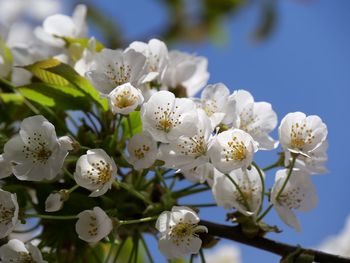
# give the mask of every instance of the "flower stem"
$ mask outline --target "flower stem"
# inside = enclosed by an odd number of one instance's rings
[[[289,180],[293,170],[297,156],[295,155],[293,155],[290,167],[288,172],[287,177],[278,193],[277,192],[276,198],[276,200],[277,202],[279,198],[286,186]],[[258,217],[257,222],[261,221],[268,213],[272,208],[273,206],[272,202],[265,211]]]
[[[291,175],[296,161],[296,157],[298,156],[294,155],[293,155],[290,167],[289,166],[289,170],[287,176],[287,177],[284,182],[281,188],[277,194],[276,197],[277,202],[280,196],[284,190],[289,180]]]
[[[127,117],[127,118],[129,129],[129,131],[132,138],[133,134],[131,119],[129,114]]]
[[[134,189],[127,184],[119,181],[113,181],[113,185],[118,189],[120,187],[127,191],[134,196],[138,198],[146,203],[150,205],[152,205],[152,202],[149,200],[143,195],[139,192]]]
[[[156,220],[159,217],[157,216],[153,216],[151,217],[147,217],[139,219],[131,220],[120,220],[119,223],[120,225],[124,225],[135,224],[147,222]]]
[[[154,263],[154,261],[148,246],[144,239],[143,235],[141,233],[140,235],[140,239],[145,250],[150,263]]]
[[[273,204],[270,204],[266,210],[257,218],[256,222],[258,222],[262,220],[268,213],[272,208],[273,206]]]
[[[78,184],[74,186],[68,190],[67,191],[68,194],[72,193],[74,191],[80,187]]]
[[[246,198],[238,184],[237,184],[233,178],[230,178],[232,177],[228,174],[225,174],[225,175],[234,185],[238,191],[241,196],[243,200],[244,205],[247,209],[247,210],[251,211],[250,207],[247,200],[246,199]]]
[[[124,239],[119,245],[114,258],[112,262],[117,262],[117,260],[119,256],[121,253],[122,249],[126,243],[126,239]]]
[[[218,205],[215,203],[204,203],[202,204],[181,204],[181,206],[194,207],[215,207]]]
[[[185,191],[185,192],[181,190],[176,192],[174,192],[173,191],[172,196],[176,198],[180,198],[186,196],[198,193],[209,190],[211,188],[209,187],[201,187],[203,188],[199,188],[188,191]]]
[[[205,257],[203,251],[203,249],[200,249],[199,253],[200,251],[200,255],[201,261],[203,263],[206,263]]]
[[[71,220],[78,219],[78,216],[76,215],[67,215],[69,216],[63,215],[51,215],[33,214],[26,214],[25,217],[28,218],[37,218],[53,220]]]
[[[254,166],[258,173],[260,178],[262,187],[261,192],[261,203],[258,210],[258,215],[261,211],[263,206],[264,197],[265,187],[264,177],[259,166],[254,162],[252,162],[253,167]]]

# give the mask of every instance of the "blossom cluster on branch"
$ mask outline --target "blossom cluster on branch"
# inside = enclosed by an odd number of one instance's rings
[[[296,210],[307,211],[315,207],[317,199],[310,175],[324,173],[327,156],[327,127],[318,116],[295,112],[287,114],[279,123],[277,140],[269,134],[278,126],[277,115],[269,102],[255,102],[253,95],[245,90],[232,91],[223,83],[207,84],[209,77],[206,58],[170,49],[159,39],[152,39],[147,43],[135,41],[124,49],[110,50],[93,38],[86,38],[86,7],[79,4],[71,17],[59,14],[47,17],[41,26],[34,29],[33,41],[10,43],[3,39],[0,51],[1,100],[4,104],[28,107],[23,120],[15,119],[8,123],[0,123],[1,130],[11,126],[11,133],[5,141],[0,159],[1,196],[0,201],[0,238],[10,237],[9,242],[0,248],[0,262],[44,262],[56,255],[72,262],[84,262],[90,248],[86,243],[98,245],[109,244],[109,253],[102,256],[101,262],[116,262],[127,239],[133,243],[129,259],[137,262],[139,241],[147,247],[142,235],[149,232],[157,236],[160,251],[169,259],[181,258],[200,253],[203,259],[202,247],[209,247],[213,240],[207,227],[200,224],[199,207],[222,206],[228,211],[227,219],[241,228],[242,234],[252,238],[262,236],[271,231],[280,232],[277,228],[262,221],[273,207],[284,223],[299,231],[301,227],[295,214]],[[38,247],[11,238],[12,232],[29,218],[40,218],[41,233],[36,236]],[[254,160],[256,151],[272,151],[280,145],[282,149],[275,163],[262,169]],[[183,204],[180,198],[211,190],[216,204]],[[275,182],[269,191],[265,181],[266,173],[273,168],[280,168],[275,173]],[[176,182],[187,179],[191,185],[180,190]],[[76,225],[63,224],[61,220],[74,220]],[[192,97],[202,89],[200,97]],[[147,252],[148,260],[153,261],[151,255]]]

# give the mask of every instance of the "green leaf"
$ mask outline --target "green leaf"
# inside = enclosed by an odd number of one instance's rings
[[[130,121],[131,121],[132,132],[131,134],[130,131],[127,116],[124,117],[122,121],[123,132],[123,136],[126,138],[130,138],[132,133],[133,135],[134,133],[134,135],[142,132],[142,122],[141,120],[140,111],[134,111],[129,114]]]
[[[60,63],[48,69],[46,69],[50,72],[58,75],[63,77],[87,95],[94,101],[99,105],[100,105],[103,110],[106,111],[108,110],[108,103],[107,99],[101,99],[98,91],[83,77],[78,74],[73,68],[68,65],[63,63]]]
[[[73,44],[78,44],[82,46],[83,48],[87,48],[89,47],[89,43],[90,39],[88,38],[78,38],[62,37],[62,39],[67,43],[65,44],[69,46]],[[97,40],[95,40],[96,45],[95,50],[96,52],[100,52],[104,47],[104,45],[100,42]]]
[[[38,103],[41,105],[45,106],[52,107],[56,105],[55,101],[53,98],[43,94],[40,92],[27,87],[22,87],[18,89],[21,94],[25,97],[30,100]]]
[[[45,83],[61,86],[65,86],[69,84],[69,83],[65,78],[58,75],[59,74],[54,74],[48,71],[48,69],[56,66],[62,63],[60,61],[53,58],[50,59],[46,60],[37,62],[33,64],[26,66],[24,66],[25,69],[31,72],[34,76],[38,78]]]
[[[24,99],[24,98],[21,94],[11,93],[0,93],[0,100],[6,104],[9,103],[22,104]]]
[[[70,109],[71,110],[89,110],[90,106],[89,101],[86,100],[83,93],[79,90],[78,90],[73,86],[59,86],[51,84],[39,83],[34,83],[21,87],[16,88],[24,97],[41,105],[49,107],[58,107],[64,110]]]

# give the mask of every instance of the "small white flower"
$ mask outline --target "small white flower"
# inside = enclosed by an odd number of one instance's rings
[[[289,151],[297,154],[301,154],[306,156],[310,156],[310,153],[316,150],[326,140],[327,134],[327,127],[318,116],[314,115],[306,116],[304,113],[298,112],[288,114],[283,118],[279,127],[279,139],[282,146],[285,151]]]
[[[137,88],[141,85],[146,73],[145,68],[146,57],[142,54],[131,49],[126,51],[118,50],[104,49],[94,56],[94,61],[90,65],[86,74],[86,76],[96,89],[100,92],[102,96],[108,96],[115,88],[124,84],[128,83]]]
[[[51,193],[47,198],[45,202],[45,211],[48,212],[55,212],[61,210],[63,206],[64,201],[64,197],[62,193],[58,192],[54,192],[56,193]]]
[[[82,54],[79,60],[75,63],[74,68],[81,76],[85,76],[86,72],[88,72],[89,68],[91,68],[91,66],[94,60],[95,55],[97,54],[96,49],[96,39],[93,37],[91,37],[88,42],[88,47],[84,49]]]
[[[52,15],[60,11],[62,7],[62,3],[58,0],[2,0],[0,3],[0,23],[5,24],[10,24],[12,23],[20,18],[29,17],[33,19],[41,20],[50,15]]]
[[[208,232],[207,228],[198,224],[200,220],[197,214],[189,208],[180,206],[174,206],[171,211],[165,211],[161,213],[157,220],[156,225],[157,230],[160,232],[160,236],[158,246],[162,254],[170,259],[175,258],[182,258],[187,256],[190,254],[197,254],[201,247],[202,242],[197,233],[200,232]]]
[[[213,249],[215,250],[208,253],[205,253],[205,259],[207,263],[241,263],[241,253],[240,249],[236,246],[232,245],[222,245],[217,248]]]
[[[216,170],[211,163],[206,163],[199,165],[189,169],[181,169],[181,173],[183,174],[186,179],[196,183],[202,183],[206,182],[211,186],[213,185],[214,175],[214,170]]]
[[[108,96],[109,106],[111,110],[114,114],[120,113],[126,115],[135,110],[138,106],[142,104],[144,99],[140,90],[134,87],[129,83],[126,83],[122,85],[115,88]]]
[[[145,131],[140,134],[137,134],[132,137],[129,142],[127,148],[129,155],[127,159],[128,162],[133,165],[135,169],[139,170],[144,169],[151,167],[157,158],[158,152],[157,144],[153,137],[147,132]]]
[[[20,180],[36,181],[51,180],[57,176],[61,169],[66,156],[72,147],[67,136],[62,137],[58,139],[56,136],[55,127],[41,115],[36,115],[25,119],[22,121],[19,135],[16,135],[5,144],[4,149],[4,158],[10,162],[14,163],[13,170],[14,175]]]
[[[55,47],[64,47],[65,43],[63,39],[57,38],[60,37],[81,38],[86,36],[87,30],[86,18],[87,10],[87,6],[80,4],[82,5],[77,5],[73,13],[72,17],[67,16],[62,14],[57,14],[47,17],[44,21],[42,27],[37,27],[34,32],[37,38],[41,40],[48,45]]]
[[[146,57],[146,67],[147,73],[152,72],[154,74],[149,74],[147,79],[144,80],[144,82],[157,81],[155,82],[160,83],[168,63],[168,51],[167,47],[165,43],[157,39],[152,39],[147,43],[136,41],[132,42],[129,46],[129,48],[141,53]]]
[[[228,173],[235,169],[248,167],[252,162],[254,153],[257,151],[257,147],[256,143],[251,136],[247,133],[239,129],[230,129],[219,134],[214,138],[212,146],[209,150],[209,154],[214,167],[223,173]]]
[[[202,92],[201,99],[196,99],[197,105],[204,110],[210,119],[213,127],[217,126],[221,123],[228,124],[236,124],[235,104],[234,100],[230,98],[230,91],[225,85],[221,83],[216,83],[218,84],[210,85],[206,86]]]
[[[294,167],[299,169],[309,174],[322,174],[327,172],[328,171],[325,165],[328,159],[327,153],[328,143],[326,139],[318,148],[317,148],[313,151],[309,153],[309,157],[302,155],[297,156],[297,158]],[[286,166],[291,162],[292,158],[291,154],[288,150],[288,152],[285,152],[285,166]]]
[[[257,170],[253,166],[250,170],[244,169],[237,169],[233,171],[228,175],[237,185],[239,189],[236,186],[226,175],[216,171],[214,175],[214,183],[212,189],[213,194],[216,201],[218,205],[222,206],[226,209],[230,209],[235,208],[242,213],[248,216],[252,215],[256,216],[257,213],[262,201],[262,184],[261,179]]]
[[[206,58],[192,55],[184,52],[176,51],[169,51],[169,63],[165,72],[164,77],[162,82],[169,90],[174,89],[180,88],[185,90],[187,97],[191,97],[195,95],[199,90],[205,86],[209,78],[209,74],[207,70],[208,63]]]
[[[39,249],[30,243],[25,244],[21,241],[16,239],[12,239],[6,244],[0,247],[0,258],[2,263],[25,263],[29,262],[42,263],[47,263],[47,261],[43,260],[43,258]]]
[[[92,149],[87,151],[87,154],[80,156],[76,164],[76,169],[74,174],[74,178],[77,183],[81,186],[93,192],[89,196],[94,197],[100,196],[106,193],[111,187],[117,169],[116,165],[114,161],[104,150],[100,149]]]
[[[242,90],[238,90],[233,93],[230,97],[235,103],[236,110],[235,112],[238,116],[238,125],[236,128],[243,130],[250,134],[253,138],[259,145],[259,149],[268,150],[272,150],[278,146],[278,142],[272,139],[268,134],[276,127],[277,123],[277,115],[273,110],[271,104],[266,102],[254,102],[254,98],[248,91]]]
[[[213,129],[210,120],[204,111],[198,108],[198,122],[192,124],[197,130],[195,134],[191,136],[180,136],[177,140],[173,141],[168,144],[161,144],[160,149],[161,154],[160,159],[165,162],[165,167],[171,168],[175,168],[183,170],[188,170],[195,167],[209,162],[209,157],[207,156],[207,152],[212,136]]]
[[[94,243],[98,242],[102,239],[109,235],[113,228],[113,224],[111,219],[107,215],[100,207],[94,207],[93,210],[86,210],[78,214],[78,220],[76,223],[76,231],[80,239],[90,243]]]
[[[141,116],[143,125],[143,129],[149,132],[155,140],[162,142],[169,142],[175,140],[181,136],[190,136],[194,135],[196,131],[196,126],[193,124],[197,123],[198,117],[197,111],[194,102],[186,98],[175,98],[173,93],[166,91],[159,91],[151,96],[148,102],[144,103],[141,108]]]
[[[317,200],[316,192],[309,175],[299,170],[294,169],[283,191],[280,195],[278,199],[277,198],[278,193],[280,192],[288,174],[288,170],[286,169],[276,171],[275,183],[272,189],[271,194],[271,202],[274,206],[278,214],[282,220],[288,225],[292,227],[298,231],[300,231],[300,224],[298,220],[293,211],[294,209],[302,211],[308,211],[312,209],[316,206]]]
[[[2,154],[0,154],[0,179],[5,178],[11,176],[12,172],[12,165],[10,161],[5,160]]]
[[[17,201],[17,195],[0,189],[0,239],[5,237],[10,234],[16,225],[18,220],[18,215],[19,209]]]

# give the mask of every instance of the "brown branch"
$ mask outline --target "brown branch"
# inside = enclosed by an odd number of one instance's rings
[[[326,263],[332,262],[333,263],[350,263],[350,258],[345,258],[340,256],[334,255],[311,249],[304,248],[287,244],[262,237],[249,238],[244,235],[241,231],[239,227],[235,226],[230,226],[218,224],[202,220],[200,224],[205,225],[208,229],[208,233],[212,235],[231,240],[270,252],[281,256],[285,256],[295,251],[299,248],[301,252],[307,252],[313,254],[315,257],[315,262]]]

